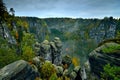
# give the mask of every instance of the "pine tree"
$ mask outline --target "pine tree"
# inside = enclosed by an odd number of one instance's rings
[[[15,10],[12,8],[11,7],[9,13],[10,11],[11,15],[15,16]]]
[[[4,3],[3,4],[3,0],[0,0],[0,21],[5,20],[6,15],[8,14],[7,9]]]

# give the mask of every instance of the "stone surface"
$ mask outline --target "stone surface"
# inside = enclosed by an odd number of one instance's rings
[[[82,75],[81,74],[81,67],[80,66],[76,66],[70,74],[70,76],[71,80],[85,80],[85,78],[81,78],[84,76]]]
[[[46,60],[52,61],[51,56],[50,48],[50,44],[48,40],[44,40],[40,45],[40,56],[42,57]]]
[[[63,74],[63,67],[54,65],[54,68],[55,66],[57,76],[61,77]]]
[[[119,44],[112,42],[108,42],[110,43],[106,43],[102,45],[94,50],[89,54],[89,60],[91,69],[91,73],[92,72],[100,77],[100,72],[103,71],[103,67],[107,64],[109,63],[109,64],[117,66],[120,66],[120,50],[114,51],[116,52],[108,53],[103,53],[102,49],[106,48],[110,46],[118,46]]]
[[[62,44],[61,40],[57,37],[55,37],[53,41],[49,42],[48,40],[44,40],[40,45],[36,42],[35,46],[36,54],[46,60],[48,60],[52,62],[53,64],[57,65],[61,65],[62,59],[61,57],[62,53]]]
[[[38,76],[39,78],[39,73],[32,68],[31,65],[27,64],[29,63],[23,60],[19,60],[19,61],[14,62],[4,67],[0,70],[0,80],[35,80]]]
[[[44,59],[42,58],[43,57],[37,56],[33,58],[32,61],[32,62],[38,69],[39,70],[42,66],[44,62]]]
[[[57,37],[55,37],[53,41],[52,43],[51,41],[51,53],[53,58],[52,59],[53,64],[60,65],[62,61],[61,54],[62,56],[62,44],[61,40]]]
[[[67,64],[67,68],[71,65],[72,61],[71,57],[68,55],[67,55],[63,57],[62,60],[62,64],[65,65]]]
[[[40,43],[36,42],[34,48],[35,46],[35,50],[36,56],[39,56],[40,50]]]

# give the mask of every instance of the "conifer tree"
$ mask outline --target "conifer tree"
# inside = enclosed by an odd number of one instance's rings
[[[3,0],[0,0],[0,21],[5,20],[6,15],[8,14],[7,9],[4,3],[3,4]]]

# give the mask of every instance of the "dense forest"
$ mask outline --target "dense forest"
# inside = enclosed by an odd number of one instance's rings
[[[98,44],[105,40],[107,40],[117,38],[119,37],[120,29],[120,23],[119,25],[120,20],[119,19],[115,19],[112,17],[106,17],[103,19],[84,19],[80,18],[76,19],[68,18],[49,18],[41,19],[34,17],[17,17],[20,19],[27,22],[29,26],[29,32],[34,34],[36,38],[38,41],[39,42],[43,41],[45,39],[51,40],[56,36],[60,38],[63,42],[64,43],[63,47],[63,52],[64,54],[67,53],[71,55],[78,56],[82,58],[84,57],[85,58],[80,60],[84,60],[86,57],[87,59],[88,54],[97,47]],[[68,51],[65,51],[64,49],[68,49]],[[81,61],[82,64],[83,61]]]
[[[14,8],[10,8],[9,12],[2,0],[0,0],[0,69],[2,70],[3,67],[9,64],[19,60],[24,60],[28,62],[31,66],[34,66],[32,61],[34,57],[38,56],[37,54],[36,45],[39,46],[46,40],[49,42],[54,40],[55,37],[59,37],[62,43],[62,49],[61,49],[63,60],[64,62],[64,56],[68,58],[68,60],[70,56],[72,64],[71,63],[74,67],[79,66],[84,70],[84,66],[86,68],[87,80],[119,80],[120,78],[120,73],[119,75],[120,67],[120,59],[120,19],[116,19],[111,16],[112,17],[104,17],[104,19],[96,19],[98,18],[91,19],[75,18],[77,19],[71,18],[42,18],[22,16],[15,16],[15,12]],[[46,80],[80,80],[73,75],[71,79],[71,75],[67,76],[66,74],[64,77],[57,74],[55,69],[52,63],[46,62],[39,68],[41,69],[37,71],[41,74],[40,75],[39,77],[37,76],[36,80],[42,80],[40,79]],[[69,66],[68,64],[70,60],[67,61],[65,65],[63,64],[64,69],[63,73],[65,73],[66,65]],[[90,65],[87,64],[87,68],[85,64],[89,61]],[[88,67],[88,66],[92,68],[89,72]],[[0,79],[2,79],[2,74],[0,74]],[[43,61],[45,60],[41,59],[39,59]],[[86,80],[82,78],[81,80],[82,80]],[[33,80],[35,79],[31,79],[29,80]],[[97,64],[98,61],[98,66]],[[70,68],[71,70],[71,65]],[[77,72],[76,75],[78,74]],[[82,74],[81,77],[83,76]],[[3,79],[6,80],[8,79]],[[16,79],[19,80],[21,79]]]

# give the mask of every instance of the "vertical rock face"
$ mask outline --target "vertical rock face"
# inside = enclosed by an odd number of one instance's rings
[[[36,56],[39,56],[40,50],[40,43],[36,42],[34,47],[35,49]]]
[[[100,26],[96,27],[91,29],[89,33],[89,36],[94,39],[97,43],[99,43],[103,40],[106,39],[110,39],[115,37],[116,28],[116,24],[114,23],[107,24],[108,27],[105,27],[106,25],[102,23],[101,22]]]
[[[60,65],[62,61],[61,54],[62,56],[62,44],[61,40],[57,37],[55,37],[55,39],[53,41],[49,42],[48,40],[44,40],[43,43],[42,41],[40,45],[38,42],[36,42],[35,47],[36,55],[41,57],[45,60],[49,60],[50,61],[54,64],[56,65]]]
[[[16,44],[16,42],[15,38],[11,35],[9,30],[6,24],[4,23],[0,25],[0,36],[1,36],[6,39],[8,40],[8,42],[12,44]],[[2,28],[3,26],[3,30]],[[4,35],[3,36],[3,34],[4,34]]]
[[[0,70],[0,80],[35,80],[36,77],[40,77],[39,76],[38,72],[33,69],[27,62],[23,60],[18,60],[20,61],[17,61],[6,66]]]
[[[46,60],[52,61],[51,60],[51,55],[50,48],[50,44],[48,40],[44,40],[40,45],[40,51],[39,55],[45,59]]]
[[[52,50],[53,63],[57,65],[60,65],[62,61],[62,56],[61,58],[62,52],[62,44],[61,40],[57,37],[56,36],[53,42],[54,44],[53,51],[54,49],[54,53]],[[55,49],[56,49],[56,50],[55,51]]]
[[[45,39],[41,37],[43,37],[44,30],[43,29],[43,25],[41,25],[45,22],[47,25],[47,27],[46,27],[48,31],[51,35],[55,34],[54,31],[51,30],[56,30],[56,32],[76,32],[79,28],[80,30],[78,34],[80,33],[81,34],[80,36],[85,34],[87,31],[88,36],[93,39],[96,39],[94,40],[98,43],[102,41],[104,39],[114,38],[115,36],[116,29],[120,26],[117,25],[118,21],[119,20],[113,19],[112,21],[109,17],[108,20],[102,19],[81,19],[77,18],[79,19],[75,19],[67,18],[69,19],[63,18],[51,18],[41,19],[34,17],[26,17],[24,18],[23,16],[23,20],[26,20],[28,23],[30,27],[29,26],[30,33],[34,33],[37,39],[40,40],[40,39],[44,40]],[[59,33],[58,36],[60,35]],[[83,38],[84,37],[86,36],[83,36]],[[54,34],[51,34],[52,33]]]
[[[118,49],[111,51],[113,52],[106,53],[102,51],[104,48],[108,48],[112,46],[112,47],[115,46],[119,46],[119,44],[112,42],[108,42],[110,43],[106,43],[101,46],[97,48],[93,51],[90,53],[89,58],[90,65],[91,69],[91,73],[92,72],[100,77],[100,72],[104,71],[103,70],[103,68],[106,64],[110,63],[109,64],[117,66],[120,66],[120,53],[119,55],[120,51],[119,49],[117,50]]]

